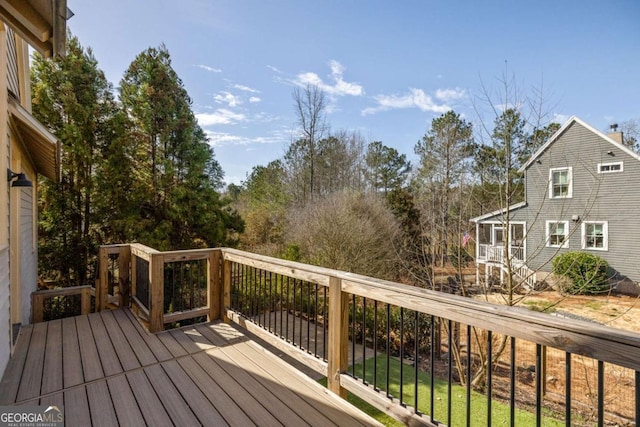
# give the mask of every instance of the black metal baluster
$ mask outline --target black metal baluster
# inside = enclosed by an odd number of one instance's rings
[[[303,339],[303,313],[304,307],[303,308],[304,299],[303,301],[304,296],[303,287],[304,283],[305,282],[301,281],[299,286],[300,296],[299,318],[299,337],[298,344],[301,349],[302,349]]]
[[[315,294],[314,317],[314,330],[315,328],[314,337],[314,356],[318,357],[318,323],[318,301],[319,294],[318,291],[318,285],[316,282],[315,287]]]
[[[435,320],[434,316],[431,316],[430,321],[430,341],[431,345],[430,352],[430,416],[433,421],[434,417],[434,404],[435,396],[434,398],[435,390],[434,382],[435,370],[435,366],[434,362],[435,356],[435,345],[436,347],[435,338]]]
[[[472,377],[471,379],[472,371],[472,346],[473,340],[472,333],[472,329],[471,325],[467,325],[467,348],[466,385],[466,425],[469,426],[471,425],[471,385]]]
[[[419,408],[418,387],[418,380],[419,358],[419,317],[420,315],[418,311],[415,311],[414,340],[414,409],[416,414],[420,414]]]
[[[453,332],[452,328],[453,324],[449,318],[448,323],[448,353],[447,364],[448,362],[447,371],[448,376],[447,393],[447,425],[451,427],[451,413],[452,401],[451,403],[452,395],[452,360]]]
[[[542,347],[540,344],[536,344],[536,426],[540,426],[542,421],[541,417],[542,399]]]
[[[406,403],[404,401],[403,391],[404,379],[403,372],[404,374],[404,308],[400,306],[400,355],[399,359],[400,363],[400,369],[399,378],[400,382],[399,387],[399,394],[400,404],[404,407],[406,407]]]
[[[510,390],[510,426],[515,427],[515,402],[516,380],[516,341],[515,337],[511,337],[510,340],[510,381],[511,385]]]
[[[310,291],[311,283],[307,282],[307,305],[306,309],[307,319],[307,343],[306,348],[308,353],[311,353],[310,348],[310,332],[311,312],[310,314],[311,306],[311,293]]]
[[[374,352],[373,361],[374,365],[373,370],[373,386],[375,391],[378,391],[377,382],[377,358],[378,348],[377,337],[378,321],[377,323],[378,314],[377,305],[378,301],[374,299],[374,323],[373,330],[374,328],[373,337],[373,348]]]
[[[598,427],[603,427],[604,423],[604,362],[599,360],[598,360],[598,382],[597,386],[598,392],[598,399],[597,403],[598,407],[598,419],[597,423]]]
[[[293,316],[294,316],[292,320],[292,342],[295,347],[296,344],[295,336],[296,330],[296,305],[297,299],[296,301],[297,283],[297,279],[294,278],[293,281]]]
[[[390,383],[390,378],[389,380],[390,372],[390,349],[391,351],[390,344],[390,304],[386,303],[386,340],[387,344],[386,353],[386,394],[388,398],[392,398],[389,387]]]
[[[363,383],[367,385],[366,374],[366,317],[366,298],[364,297],[362,298],[363,304],[362,308],[363,312],[362,317],[362,373]]]
[[[272,278],[272,272],[269,272],[269,299],[268,326],[268,331],[272,333],[273,333],[271,320],[273,311],[273,299]]]
[[[280,292],[278,308],[280,317],[280,334],[279,332],[280,337],[284,337],[283,330],[283,314],[284,308],[283,304],[284,286],[284,276],[280,275],[278,275],[279,279],[278,284]]]
[[[327,287],[323,285],[323,302],[324,306],[323,311],[323,360],[326,361],[327,359],[326,349],[327,337],[328,314],[328,310],[327,303],[328,305],[327,296]]]
[[[487,349],[487,425],[490,426],[492,425],[492,362],[493,354],[492,331],[488,331],[487,338],[488,336]]]
[[[566,351],[565,358],[565,420],[565,424],[567,427],[571,427],[571,415],[572,411],[571,400],[572,398],[571,393],[572,389],[571,382],[572,377],[571,368],[572,354]],[[636,386],[636,393],[638,389]]]
[[[290,307],[290,277],[287,276],[286,281],[286,285],[287,289],[286,293],[287,297],[286,306],[286,340],[288,341],[290,340],[289,335],[289,329]]]
[[[640,371],[636,371],[635,374],[635,420],[636,426],[640,425]]]
[[[356,333],[355,327],[356,319],[355,321],[356,315],[356,296],[354,293],[352,296],[352,304],[351,327],[351,339],[352,347],[351,351],[352,361],[351,365],[352,367],[352,374],[353,378],[357,378],[355,372],[355,347],[356,337],[355,333]]]

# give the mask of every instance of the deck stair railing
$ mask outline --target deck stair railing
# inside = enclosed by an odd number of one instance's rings
[[[267,257],[227,248],[168,252],[160,252],[138,245],[120,245],[117,251],[130,264],[131,306],[154,332],[192,318],[224,319],[242,326],[308,367],[327,377],[327,388],[345,397],[348,391],[409,425],[470,425],[480,418],[487,425],[520,423],[524,425],[602,425],[609,423],[632,426],[640,420],[640,334],[573,319],[561,318],[521,308],[504,306],[329,269]],[[174,312],[166,312],[169,281],[180,281],[187,294],[206,293],[206,300]],[[145,268],[148,272],[148,306],[140,299],[136,257],[146,260]],[[206,280],[191,282],[184,278],[187,270],[195,270]],[[188,267],[172,267],[172,263],[187,263]],[[96,297],[107,292],[98,285]],[[183,268],[183,273],[167,274],[167,269],[177,272]],[[116,251],[113,247],[105,247],[104,251]]]

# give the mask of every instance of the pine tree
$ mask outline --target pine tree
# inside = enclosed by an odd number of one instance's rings
[[[203,131],[198,125],[191,109],[191,101],[180,79],[171,66],[170,54],[164,45],[157,48],[150,48],[139,54],[129,67],[120,83],[120,100],[133,125],[131,143],[135,145],[135,160],[138,173],[136,185],[141,189],[140,193],[145,195],[140,202],[141,214],[139,240],[160,250],[213,246],[228,243],[234,232],[242,230],[243,224],[239,216],[222,201],[217,191],[221,187],[223,174]]]
[[[32,105],[34,115],[58,137],[62,143],[61,166],[61,181],[56,183],[45,180],[39,195],[40,215],[40,268],[45,274],[58,275],[62,285],[86,285],[92,273],[91,269],[100,239],[101,227],[101,215],[96,208],[96,200],[102,196],[97,190],[95,177],[107,149],[115,137],[112,121],[117,111],[111,88],[90,49],[83,49],[76,37],[69,37],[66,57],[48,61],[35,54],[32,68]]]

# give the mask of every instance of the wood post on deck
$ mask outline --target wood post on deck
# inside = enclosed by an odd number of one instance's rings
[[[223,309],[221,314],[221,320],[228,322],[229,320],[227,316],[227,308],[231,308],[231,268],[232,264],[230,260],[224,259],[222,263],[222,283],[221,281],[222,289],[221,289],[223,301],[222,302]]]
[[[149,290],[150,296],[149,319],[149,330],[154,333],[157,332],[162,331],[164,327],[164,258],[162,253],[155,253],[150,255],[149,268]]]
[[[95,307],[97,312],[99,312],[106,309],[108,304],[107,299],[109,283],[108,270],[109,272],[109,252],[107,247],[100,247],[99,252],[99,277],[95,294]]]
[[[224,309],[222,284],[221,259],[221,250],[215,250],[210,252],[208,260],[208,276],[207,281],[208,285],[207,300],[209,309],[208,320],[211,321],[222,318]]]
[[[348,306],[349,308],[348,294],[342,291],[342,282],[340,278],[330,277],[329,282],[329,311],[328,352],[328,369],[327,373],[328,389],[346,399],[348,391],[340,385],[340,375],[347,369],[348,363]]]

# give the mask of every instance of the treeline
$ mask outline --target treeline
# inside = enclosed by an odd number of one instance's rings
[[[240,245],[248,250],[388,279],[400,280],[422,286],[432,286],[435,267],[460,267],[470,259],[469,247],[464,247],[462,241],[465,232],[470,232],[470,218],[499,209],[522,200],[524,191],[522,177],[516,170],[560,127],[554,123],[543,125],[524,117],[520,109],[510,108],[496,114],[493,120],[477,131],[470,122],[452,110],[432,120],[429,129],[413,148],[420,160],[413,166],[405,155],[379,141],[368,142],[357,132],[342,131],[332,132],[326,121],[324,95],[318,87],[308,86],[293,93],[300,129],[299,136],[281,158],[264,166],[256,166],[241,186],[229,185],[228,191],[246,222],[246,229],[240,238]]]
[[[69,37],[66,57],[48,61],[35,54],[32,67],[32,113],[58,137],[62,144],[60,183],[42,180],[39,195],[39,244],[40,274],[64,286],[85,285],[94,277],[98,245],[112,243],[139,242],[160,250],[194,248],[233,244],[244,225],[240,217],[219,194],[224,174],[203,131],[199,126],[191,109],[191,101],[181,81],[171,66],[171,59],[166,47],[149,48],[136,57],[125,72],[116,91],[106,79],[90,49],[83,49],[76,37]]]

